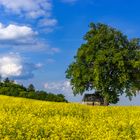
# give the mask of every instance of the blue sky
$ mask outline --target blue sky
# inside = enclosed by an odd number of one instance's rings
[[[90,22],[101,22],[117,28],[127,35],[130,38],[136,37],[140,37],[140,14],[139,10],[140,2],[139,0],[94,0],[23,0],[0,0],[0,74],[3,78],[10,77],[20,83],[22,83],[27,86],[29,83],[33,83],[37,89],[41,89],[52,92],[65,94],[66,98],[70,101],[80,101],[82,97],[79,96],[73,97],[71,88],[69,82],[65,77],[65,72],[69,64],[73,61],[73,57],[76,53],[77,50],[83,42],[83,38],[84,34],[88,31],[88,26]],[[139,101],[140,97],[139,96],[136,98],[134,98],[133,102],[130,102],[122,96],[119,105],[140,105]]]

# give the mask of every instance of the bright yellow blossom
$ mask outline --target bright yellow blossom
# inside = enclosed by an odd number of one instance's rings
[[[0,140],[140,140],[140,107],[98,107],[94,107],[77,104],[68,103],[59,103],[40,101],[32,100],[28,99],[18,98],[4,96],[0,96]]]

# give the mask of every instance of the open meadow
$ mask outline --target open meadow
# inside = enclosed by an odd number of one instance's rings
[[[10,97],[6,96],[0,96],[0,139],[10,140],[35,139],[41,140],[42,139],[47,140],[45,139],[52,140],[88,140],[118,140],[118,139],[129,140],[140,139],[140,107],[94,107],[77,104],[68,103],[59,103],[40,101],[28,99]]]

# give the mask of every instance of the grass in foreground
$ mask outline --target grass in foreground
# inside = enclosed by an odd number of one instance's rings
[[[83,105],[75,104],[58,103],[38,101],[34,100],[19,98],[10,97],[4,96],[0,96],[0,139],[11,140],[26,140],[35,139],[40,140],[44,139],[53,140],[123,140],[131,140],[140,139],[140,107],[91,107]]]

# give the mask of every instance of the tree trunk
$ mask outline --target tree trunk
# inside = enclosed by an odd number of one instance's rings
[[[109,105],[109,102],[107,98],[105,96],[104,100],[104,104],[102,105],[107,106]]]

